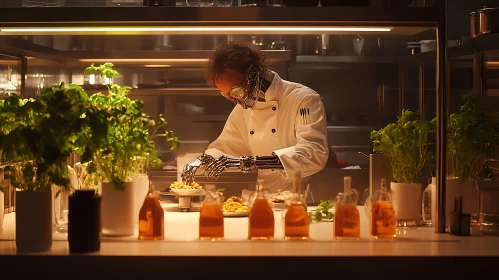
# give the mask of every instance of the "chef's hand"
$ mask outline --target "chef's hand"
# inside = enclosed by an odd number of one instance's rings
[[[218,178],[221,173],[230,168],[236,168],[240,170],[245,173],[257,170],[256,163],[256,158],[251,156],[235,157],[227,155],[223,155],[209,164],[208,165],[205,171],[205,176],[209,178],[214,177]]]
[[[215,159],[211,156],[206,154],[202,154],[193,161],[188,164],[184,166],[183,171],[181,175],[182,180],[185,184],[189,185],[193,182],[195,178],[196,172],[200,167],[209,165],[210,163],[214,162]]]

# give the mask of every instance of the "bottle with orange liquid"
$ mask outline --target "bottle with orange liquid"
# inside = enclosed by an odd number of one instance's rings
[[[358,211],[357,206],[358,195],[351,188],[351,176],[344,176],[344,190],[343,195],[340,202],[335,206],[334,225],[334,235],[336,239],[345,239],[349,238],[356,239],[360,238],[360,216]]]
[[[386,180],[382,178],[381,183],[381,187],[374,195],[373,193],[370,220],[370,234],[372,238],[392,238],[396,237],[396,221],[397,221],[395,212],[392,206],[391,197],[386,185]]]
[[[306,203],[303,199],[301,192],[301,174],[299,173],[294,176],[294,184],[293,197],[289,206],[286,212],[285,219],[285,240],[309,240],[309,220]]]
[[[199,240],[219,240],[224,238],[224,216],[222,210],[221,202],[219,198],[219,194],[216,190],[214,185],[212,186],[208,186],[204,189],[207,193],[204,200],[200,210],[199,225]]]
[[[160,204],[158,197],[154,190],[151,180],[149,180],[149,191],[144,201],[139,213],[139,231],[138,240],[164,240],[164,211]]]
[[[256,195],[249,213],[248,222],[248,239],[253,240],[274,240],[274,214],[272,209],[270,206],[263,190],[263,180],[259,179],[257,184],[256,191]]]

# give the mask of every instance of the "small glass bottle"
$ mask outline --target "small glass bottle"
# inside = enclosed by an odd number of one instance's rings
[[[270,206],[263,190],[263,180],[259,178],[257,185],[255,198],[249,213],[248,222],[248,239],[253,240],[274,240],[274,216],[272,208]]]
[[[334,223],[334,235],[336,239],[352,238],[356,239],[360,238],[360,216],[357,207],[357,203],[358,197],[355,193],[351,188],[351,176],[344,176],[344,188],[343,197],[341,198],[341,202],[337,204],[335,208]]]
[[[301,174],[296,174],[294,178],[294,184],[293,197],[290,204],[287,209],[285,217],[285,240],[309,240],[309,224],[310,224],[306,206],[306,203],[303,199],[301,192]]]
[[[138,240],[164,240],[164,211],[161,206],[158,197],[155,192],[151,180],[149,180],[149,189],[139,213],[139,231]]]
[[[395,211],[392,206],[391,197],[387,187],[386,180],[382,178],[380,189],[373,194],[372,201],[370,220],[370,236],[376,239],[379,238],[392,238],[396,237],[396,232],[397,220],[396,216]]]
[[[209,186],[205,186],[206,195],[200,210],[199,225],[199,240],[219,240],[224,238],[224,217],[219,197],[219,194],[216,190],[214,184]]]

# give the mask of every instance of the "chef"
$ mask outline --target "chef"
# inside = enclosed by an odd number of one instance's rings
[[[203,170],[206,177],[216,177],[228,169],[238,169],[244,172],[258,171],[258,179],[264,179],[264,187],[273,192],[279,190],[291,190],[293,176],[298,172],[302,175],[302,190],[308,184],[310,176],[322,170],[327,162],[329,152],[327,138],[325,111],[320,95],[311,89],[303,85],[284,80],[276,73],[267,69],[263,53],[251,45],[230,41],[219,45],[210,59],[208,69],[208,82],[217,88],[223,97],[236,104],[229,116],[220,136],[210,144],[207,150],[195,160],[184,167],[181,179],[188,184],[192,182],[197,171]]]

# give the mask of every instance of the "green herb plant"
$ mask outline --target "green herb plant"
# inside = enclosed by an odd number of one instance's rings
[[[485,169],[485,159],[494,152],[495,147],[499,144],[499,125],[493,121],[492,117],[486,114],[483,106],[481,97],[473,91],[462,95],[464,102],[458,113],[454,113],[449,116],[447,134],[448,132],[448,155],[451,161],[451,168],[450,177],[459,178],[463,181],[470,179],[473,180],[480,176]]]
[[[331,202],[330,200],[321,200],[315,211],[311,212],[308,212],[309,220],[311,223],[314,222],[319,222],[324,220],[328,220],[329,221],[333,219],[334,215],[333,211],[331,211],[332,207]]]
[[[435,119],[429,122],[424,121],[419,114],[407,110],[403,110],[401,115],[395,123],[391,123],[377,131],[373,130],[371,133],[371,139],[373,142],[374,152],[383,152],[390,162],[393,170],[393,175],[395,182],[402,183],[420,183],[421,170],[424,168],[425,164],[431,160],[432,155],[429,151],[430,144],[428,140],[429,135],[435,131]]]
[[[82,88],[74,84],[66,85],[62,83],[45,89],[41,93],[39,98],[26,100],[15,94],[6,98],[0,110],[0,123],[8,125],[8,129],[0,129],[0,148],[9,162],[6,168],[6,176],[14,187],[26,191],[34,192],[49,191],[53,185],[58,186],[60,191],[71,189],[67,160],[70,154],[77,150],[81,152],[83,158],[90,158],[107,137],[107,112],[94,107],[89,101],[88,96]]]
[[[152,117],[144,113],[144,103],[140,100],[133,100],[128,97],[131,88],[127,86],[122,86],[112,83],[113,78],[120,76],[111,62],[97,66],[93,64],[85,69],[85,75],[95,73],[111,82],[107,84],[108,90],[107,94],[97,93],[90,97],[92,103],[99,108],[105,108],[111,111],[110,124],[110,130],[107,147],[96,154],[91,165],[87,169],[88,173],[98,172],[104,181],[113,183],[116,188],[124,190],[125,182],[129,182],[132,178],[145,170],[146,159],[149,155],[150,166],[160,166],[161,162],[156,153],[154,138],[163,137],[166,141],[171,143],[171,150],[179,149],[179,141],[172,131],[166,129],[168,122],[159,114],[157,124]],[[165,133],[159,133],[159,129],[164,129]]]

